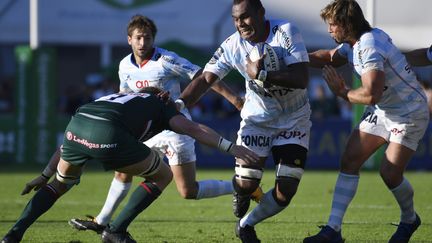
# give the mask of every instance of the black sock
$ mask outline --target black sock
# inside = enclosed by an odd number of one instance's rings
[[[31,200],[27,204],[18,220],[11,230],[10,230],[8,234],[12,234],[16,239],[21,240],[26,230],[43,214],[51,208],[59,197],[56,191],[50,186],[46,185],[38,190]]]

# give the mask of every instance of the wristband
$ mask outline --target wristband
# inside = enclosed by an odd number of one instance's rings
[[[52,174],[53,176],[55,172],[49,167],[49,165],[43,170],[42,175],[42,176],[48,179],[51,178]]]
[[[180,110],[184,109],[185,108],[185,104],[183,100],[184,99],[179,98],[175,100],[175,103],[179,105],[180,105]]]
[[[263,82],[265,82],[267,77],[267,71],[263,69],[262,71],[261,69],[258,75],[257,79]]]
[[[222,151],[227,152],[229,152],[233,146],[233,143],[231,141],[224,139],[226,138],[220,137],[218,144],[218,148]]]
[[[426,53],[427,51],[427,56],[430,62],[432,62],[432,45],[428,48],[430,49],[427,49]]]

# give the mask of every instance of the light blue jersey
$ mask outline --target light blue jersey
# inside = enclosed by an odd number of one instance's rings
[[[345,43],[340,45],[338,50],[339,54],[347,58],[349,63],[354,67],[357,77],[372,70],[379,70],[385,72],[385,85],[383,94],[380,101],[375,105],[376,111],[386,116],[411,117],[415,117],[417,113],[428,112],[426,96],[404,56],[392,42],[391,38],[382,30],[375,28],[371,31],[363,34],[353,47]]]
[[[277,86],[273,86],[269,88],[262,88],[249,78],[246,72],[247,57],[255,45],[241,38],[238,31],[226,39],[217,50],[210,61],[205,66],[204,71],[213,73],[222,79],[233,69],[237,70],[245,79],[246,93],[246,100],[243,108],[241,112],[241,116],[243,120],[252,122],[256,124],[265,124],[266,127],[273,127],[277,128],[286,126],[286,121],[290,119],[295,119],[302,116],[309,116],[310,109],[302,109],[302,113],[297,112],[303,107],[309,104],[306,89],[293,89]],[[270,30],[268,37],[265,42],[272,46],[278,57],[281,69],[291,64],[309,61],[307,51],[301,34],[296,26],[288,22],[281,20],[268,20],[267,24]]]

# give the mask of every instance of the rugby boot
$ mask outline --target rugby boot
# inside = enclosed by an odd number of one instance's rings
[[[241,243],[259,243],[261,242],[257,237],[256,233],[253,226],[246,225],[245,227],[241,227],[240,224],[240,220],[239,220],[236,225],[235,229],[235,233],[238,238],[243,242]]]
[[[86,215],[87,219],[76,219],[74,218],[70,220],[69,221],[68,223],[74,228],[78,230],[90,230],[96,232],[97,234],[101,234],[102,232],[106,227],[106,226],[98,224],[95,217],[94,217],[90,215]]]
[[[320,232],[318,234],[308,237],[306,237],[303,241],[303,243],[340,243],[344,242],[344,240],[341,235],[340,231],[338,232],[331,228],[331,227],[327,225],[325,226],[320,226],[321,228]]]
[[[412,224],[400,222],[396,231],[392,236],[389,241],[389,243],[408,243],[412,235],[417,229],[421,224],[421,220],[419,216],[416,213],[416,218],[414,222]]]
[[[108,228],[102,232],[101,237],[103,243],[136,243],[136,242],[128,232],[122,232],[118,233],[110,232]]]
[[[236,217],[241,218],[246,214],[248,210],[250,205],[251,195],[241,195],[234,191],[233,194],[233,212]]]

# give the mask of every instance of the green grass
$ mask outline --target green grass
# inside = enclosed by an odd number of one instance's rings
[[[240,242],[235,238],[233,230],[236,220],[231,211],[231,196],[223,196],[215,199],[195,200],[185,200],[180,197],[172,183],[157,201],[141,214],[130,226],[129,230],[137,242]],[[333,188],[337,176],[337,172],[306,171],[297,194],[288,208],[281,213],[261,223],[256,226],[257,233],[262,242],[302,242],[303,238],[318,231],[317,225],[325,224],[329,213]],[[22,242],[100,242],[99,236],[91,232],[73,230],[66,222],[73,217],[81,217],[86,214],[97,214],[103,203],[112,178],[112,173],[92,171],[83,174],[80,185],[74,188],[62,198],[44,215],[28,229]],[[343,228],[343,235],[347,242],[386,242],[396,228],[389,223],[399,221],[399,209],[390,192],[386,189],[377,172],[365,172],[361,174],[360,184],[357,193],[345,217]],[[19,195],[25,183],[37,175],[37,172],[12,172],[6,173],[3,167],[0,176],[0,237],[4,235],[14,223],[24,207],[33,194],[24,196]],[[432,242],[432,172],[411,172],[406,174],[415,190],[415,202],[416,210],[422,218],[423,223],[413,237],[411,242]],[[209,170],[199,170],[198,179],[215,178],[230,180],[233,171]],[[269,170],[264,174],[263,187],[266,191],[273,186],[274,173]],[[136,178],[133,185],[139,183]],[[252,201],[252,207],[256,206]]]

